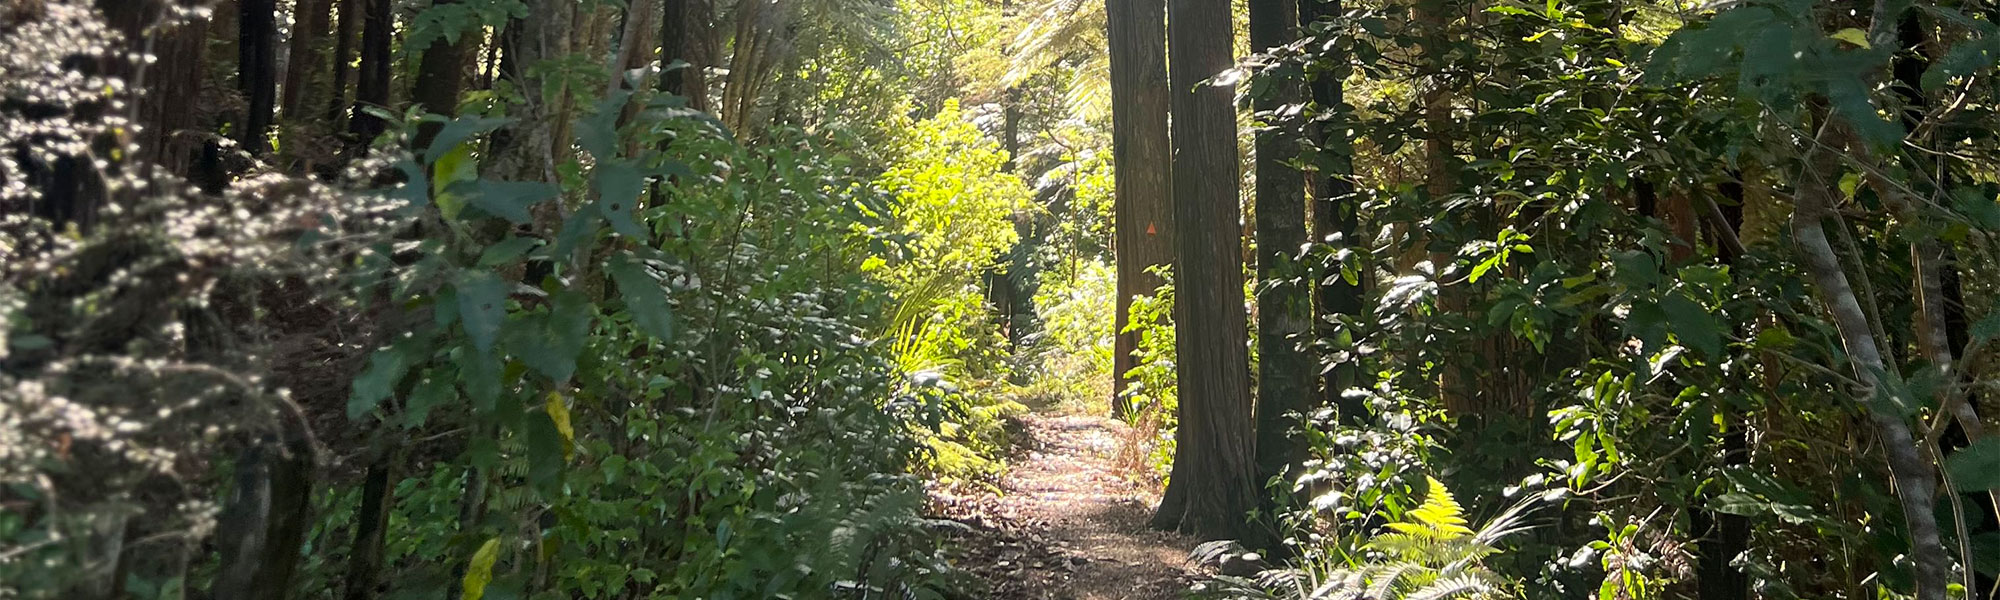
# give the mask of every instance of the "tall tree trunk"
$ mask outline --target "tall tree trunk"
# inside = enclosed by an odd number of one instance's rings
[[[298,0],[294,11],[280,114],[284,123],[281,133],[280,151],[288,159],[309,161],[315,149],[312,142],[326,131],[323,113],[308,106],[309,99],[325,93],[323,73],[329,68],[327,47],[322,38],[326,35],[330,20],[332,0]]]
[[[1312,210],[1312,238],[1315,243],[1357,244],[1359,219],[1353,179],[1351,144],[1346,138],[1344,84],[1347,69],[1340,68],[1313,77],[1309,84],[1312,102],[1320,114],[1334,117],[1310,127],[1308,131],[1320,152],[1330,155],[1320,163],[1327,165],[1310,180],[1313,197]],[[1365,278],[1370,274],[1363,272],[1361,281],[1351,283],[1333,273],[1324,274],[1315,285],[1314,320],[1318,338],[1331,341],[1339,336],[1334,321],[1341,316],[1359,317],[1363,310]],[[1358,424],[1367,411],[1360,399],[1348,399],[1343,394],[1347,389],[1363,384],[1361,368],[1348,356],[1325,356],[1320,360],[1342,360],[1322,375],[1323,404],[1338,407],[1342,420]],[[1338,17],[1343,13],[1342,0],[1300,0],[1300,21],[1308,25]]]
[[[362,3],[362,27],[360,57],[355,98],[349,123],[350,140],[357,155],[365,151],[375,138],[386,130],[386,124],[378,117],[369,114],[362,109],[369,106],[388,107],[391,101],[390,90],[392,66],[393,0],[354,0]]]
[[[351,107],[347,93],[353,57],[355,31],[363,17],[366,4],[373,0],[334,0],[338,5],[338,24],[334,33],[335,38],[332,59],[332,86],[327,101],[327,122],[331,130],[338,131],[343,124],[342,117],[347,116]]]
[[[1290,435],[1299,415],[1308,413],[1313,405],[1314,359],[1301,347],[1310,334],[1311,308],[1310,288],[1296,258],[1306,239],[1306,207],[1303,175],[1291,164],[1298,155],[1298,143],[1286,125],[1267,121],[1257,134],[1255,144],[1255,204],[1258,282],[1259,366],[1256,407],[1256,450],[1259,484],[1282,476],[1291,466],[1305,460],[1305,448]],[[1252,51],[1261,53],[1294,42],[1298,36],[1296,5],[1293,0],[1249,0],[1249,34]],[[1281,81],[1253,102],[1258,113],[1275,122],[1278,109],[1298,102],[1299,90],[1293,82]],[[1267,506],[1273,495],[1264,494]]]
[[[433,41],[423,52],[418,73],[411,90],[411,100],[428,112],[455,117],[458,104],[463,94],[480,36],[478,31],[468,31],[461,34],[456,42],[441,37]],[[443,125],[434,123],[427,123],[420,127],[414,142],[419,151],[426,148]],[[461,0],[436,0],[435,5],[457,4]]]
[[[1177,337],[1179,408],[1176,455],[1166,496],[1152,522],[1155,527],[1171,528],[1203,538],[1253,540],[1247,517],[1257,503],[1247,352],[1248,337],[1243,298],[1243,253],[1240,236],[1239,170],[1232,86],[1213,81],[1214,76],[1232,67],[1233,28],[1229,4],[1220,0],[1170,0],[1169,36],[1173,158],[1172,179],[1176,222],[1185,225],[1177,233],[1176,301],[1179,312]]]
[[[246,105],[245,113],[236,133],[237,140],[247,151],[260,156],[271,151],[268,136],[276,106],[277,80],[277,49],[276,0],[239,0],[239,44],[238,85]]]
[[[685,67],[665,72],[660,81],[660,90],[686,98],[690,109],[709,111],[709,93],[705,73],[713,58],[709,50],[713,34],[713,9],[708,0],[665,0],[661,37],[663,64],[671,64],[676,60],[687,63]]]
[[[1126,393],[1139,339],[1137,332],[1128,332],[1132,297],[1152,294],[1164,282],[1147,269],[1172,264],[1175,253],[1168,126],[1169,94],[1166,79],[1165,0],[1106,0],[1113,119],[1114,185],[1114,228],[1117,269],[1114,412],[1125,417],[1131,409]]]

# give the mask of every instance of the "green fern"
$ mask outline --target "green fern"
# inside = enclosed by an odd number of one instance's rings
[[[1360,546],[1370,558],[1360,559],[1353,553],[1334,552],[1316,555],[1328,559],[1349,555],[1349,564],[1307,565],[1284,572],[1285,577],[1266,576],[1262,580],[1290,582],[1283,586],[1264,586],[1277,592],[1276,597],[1310,600],[1490,600],[1515,597],[1516,584],[1483,567],[1483,560],[1501,551],[1493,544],[1507,535],[1526,529],[1520,524],[1533,499],[1506,510],[1475,532],[1465,517],[1465,511],[1442,482],[1430,477],[1424,502]],[[1237,591],[1230,598],[1262,598],[1271,596]]]

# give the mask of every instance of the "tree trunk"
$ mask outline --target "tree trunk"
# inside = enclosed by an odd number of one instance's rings
[[[215,600],[285,600],[289,595],[305,535],[311,524],[311,485],[315,460],[311,443],[290,434],[282,447],[275,439],[260,442],[246,449],[237,460],[235,489],[217,524],[216,542],[220,549],[220,562],[211,592]]]
[[[373,0],[335,0],[338,4],[338,23],[335,33],[335,49],[332,57],[333,81],[327,103],[327,123],[330,129],[337,131],[343,124],[342,117],[348,114],[351,106],[347,94],[353,54],[354,32],[362,19],[366,3]]]
[[[281,133],[280,151],[289,160],[310,162],[316,146],[313,141],[326,131],[323,113],[308,107],[308,99],[327,92],[322,75],[329,66],[327,49],[321,38],[327,34],[331,12],[332,0],[298,0],[293,17],[281,111],[284,124]]]
[[[354,515],[354,537],[347,556],[348,564],[342,600],[371,600],[376,597],[377,587],[383,567],[385,536],[393,501],[391,462],[393,453],[375,447],[378,457],[369,467],[365,476],[360,503]]]
[[[1173,148],[1172,180],[1176,222],[1189,225],[1177,232],[1176,302],[1178,307],[1179,415],[1176,452],[1167,497],[1152,521],[1155,527],[1172,528],[1201,538],[1249,540],[1253,533],[1246,518],[1257,503],[1247,352],[1248,334],[1244,311],[1238,153],[1232,87],[1212,81],[1214,75],[1233,67],[1230,4],[1217,0],[1169,0],[1171,129]]]
[[[538,62],[567,54],[573,42],[574,15],[569,3],[559,0],[533,0],[528,3],[528,16],[510,22],[501,39],[505,47],[499,75],[513,84],[527,100],[525,105],[511,108],[521,117],[493,134],[484,171],[487,177],[520,181],[557,181],[556,166],[561,161],[568,142],[562,124],[567,118],[566,106],[561,99],[568,93],[560,89],[544,94],[545,80],[530,74],[529,68]],[[542,215],[537,220],[552,219],[554,215]]]
[[[363,23],[356,94],[349,125],[355,155],[363,153],[376,137],[386,131],[386,124],[379,118],[364,111],[364,106],[387,107],[391,103],[390,92],[392,66],[393,0],[351,0],[361,2]]]
[[[1335,115],[1331,123],[1316,124],[1307,129],[1319,151],[1330,155],[1322,164],[1330,165],[1310,179],[1313,196],[1312,213],[1312,242],[1348,246],[1356,244],[1358,233],[1358,204],[1354,189],[1350,141],[1346,139],[1344,85],[1347,70],[1343,68],[1313,77],[1309,84],[1313,104],[1322,115]],[[1331,341],[1339,336],[1333,321],[1340,316],[1360,316],[1363,310],[1364,281],[1352,283],[1326,272],[1315,285],[1314,320],[1318,338]],[[1341,361],[1321,377],[1323,403],[1338,408],[1344,421],[1357,424],[1367,412],[1361,401],[1344,398],[1343,391],[1363,383],[1361,369],[1350,356],[1326,356],[1319,359]],[[1309,24],[1338,17],[1344,10],[1341,0],[1299,0],[1300,22]]]
[[[709,91],[705,75],[712,56],[709,50],[713,34],[713,9],[707,0],[665,0],[661,37],[663,64],[672,64],[676,59],[688,64],[684,67],[663,73],[659,90],[686,98],[690,109],[709,111]]]
[[[476,30],[463,33],[455,43],[442,37],[433,41],[423,52],[417,76],[411,89],[411,100],[428,112],[455,117],[458,104],[462,97],[480,36]],[[416,149],[423,151],[441,128],[441,124],[427,123],[419,128],[414,144]],[[460,0],[436,0],[435,5],[457,4]]]
[[[1825,123],[1805,156],[1792,222],[1795,243],[1805,269],[1837,327],[1860,389],[1854,390],[1852,401],[1864,407],[1883,447],[1908,532],[1918,600],[1944,600],[1950,575],[1950,560],[1943,549],[1935,511],[1936,474],[1902,416],[1885,413],[1873,402],[1883,374],[1895,376],[1875,340],[1867,312],[1863,309],[1825,233],[1823,221],[1834,216],[1838,167],[1830,145],[1836,143],[1838,123]]]
[[[268,136],[276,104],[277,83],[276,42],[276,0],[239,0],[239,44],[238,85],[246,105],[246,111],[237,131],[237,142],[254,155],[262,156],[270,151]]]
[[[1152,294],[1164,282],[1147,269],[1174,263],[1174,238],[1168,123],[1169,95],[1166,79],[1165,0],[1106,0],[1113,119],[1114,185],[1114,245],[1117,256],[1115,368],[1113,411],[1119,417],[1127,416],[1131,409],[1126,393],[1139,339],[1137,332],[1128,332],[1132,297]]]
[[[1297,157],[1298,144],[1285,124],[1266,121],[1255,140],[1258,319],[1259,368],[1255,417],[1258,483],[1265,484],[1305,459],[1305,448],[1294,441],[1291,431],[1301,415],[1311,411],[1315,369],[1313,358],[1302,349],[1310,334],[1311,295],[1296,258],[1306,239],[1304,178],[1291,164]],[[1249,0],[1249,34],[1252,51],[1261,53],[1295,41],[1298,35],[1296,6],[1292,0]],[[1298,102],[1299,90],[1290,81],[1280,81],[1253,102],[1258,113],[1275,122],[1277,109]],[[1264,494],[1267,506],[1273,495]]]

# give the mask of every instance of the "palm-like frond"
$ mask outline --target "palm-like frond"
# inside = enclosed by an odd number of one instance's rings
[[[1500,588],[1489,579],[1468,573],[1440,579],[1406,596],[1405,600],[1445,600],[1462,597],[1471,598],[1484,598],[1499,592]]]

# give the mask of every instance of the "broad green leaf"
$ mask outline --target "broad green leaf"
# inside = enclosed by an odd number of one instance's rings
[[[499,538],[491,538],[482,544],[469,561],[462,583],[462,600],[480,600],[484,597],[487,585],[492,581],[492,572],[499,553]]]
[[[1982,319],[1970,327],[1969,333],[1972,338],[1983,340],[1992,340],[2000,336],[2000,311],[1996,311]]]
[[[472,196],[471,204],[486,212],[506,219],[516,224],[525,224],[532,220],[530,209],[533,205],[556,197],[560,190],[554,185],[537,182],[506,182],[481,179],[478,183],[478,192]]]
[[[439,208],[440,214],[447,219],[457,219],[464,206],[468,188],[464,183],[478,181],[477,163],[470,145],[464,145],[451,150],[438,159],[433,166],[432,196]]]
[[[435,408],[449,403],[456,395],[455,376],[448,369],[427,369],[422,380],[414,388],[405,407],[403,422],[404,427],[414,429],[422,426],[426,421],[430,412]]]
[[[1961,42],[1953,46],[1938,60],[1927,69],[1921,79],[1921,87],[1927,92],[1939,89],[1952,79],[1969,75],[1990,69],[2000,60],[2000,37],[1989,36]]]
[[[429,349],[427,338],[412,335],[401,338],[388,347],[379,349],[371,355],[369,365],[351,384],[351,393],[347,408],[347,415],[350,420],[357,420],[373,411],[381,402],[394,394],[398,385],[412,366],[422,361]]]
[[[561,290],[552,294],[548,312],[529,315],[507,322],[502,336],[509,353],[518,358],[529,367],[557,382],[565,382],[575,373],[577,359],[587,342],[592,314],[590,301],[575,291]]]
[[[480,413],[490,412],[495,408],[503,389],[503,365],[501,359],[491,352],[468,348],[460,349],[457,361],[459,376],[472,403],[473,409]]]
[[[1987,437],[1959,450],[1946,459],[1945,466],[1952,479],[1952,483],[1962,492],[1967,492],[2000,489],[2000,437]]]
[[[640,329],[662,341],[669,341],[674,338],[675,326],[671,303],[661,283],[642,262],[630,254],[621,253],[611,260],[608,269],[618,287],[627,311]]]
[[[1827,95],[1835,111],[1848,121],[1861,137],[1877,147],[1891,147],[1900,141],[1902,134],[1901,126],[1882,118],[1859,77],[1832,76],[1827,82]]]
[[[453,119],[445,124],[432,139],[429,145],[424,151],[425,162],[434,163],[447,153],[459,147],[461,143],[475,136],[495,130],[508,123],[509,119],[501,118],[466,117]],[[428,107],[435,111],[438,107]]]
[[[497,275],[488,271],[478,270],[465,272],[456,284],[456,291],[459,302],[460,319],[468,336],[477,350],[487,351],[492,349],[506,314],[507,286]]]
[[[487,247],[482,253],[478,263],[479,267],[491,267],[509,263],[522,257],[530,250],[541,243],[541,239],[530,237],[512,237]]]
[[[1707,358],[1713,359],[1722,358],[1723,342],[1721,325],[1705,307],[1682,294],[1675,293],[1661,300],[1660,307],[1670,324],[1670,329],[1683,344],[1702,353]]]
[[[634,166],[622,160],[614,160],[599,164],[595,171],[599,198],[595,204],[596,209],[611,225],[614,231],[626,237],[642,240],[649,238],[647,229],[635,220],[634,212],[644,185],[644,177]]]
[[[529,483],[545,497],[556,496],[566,459],[562,437],[551,415],[531,413],[526,420],[526,436],[529,466],[528,475]]]

